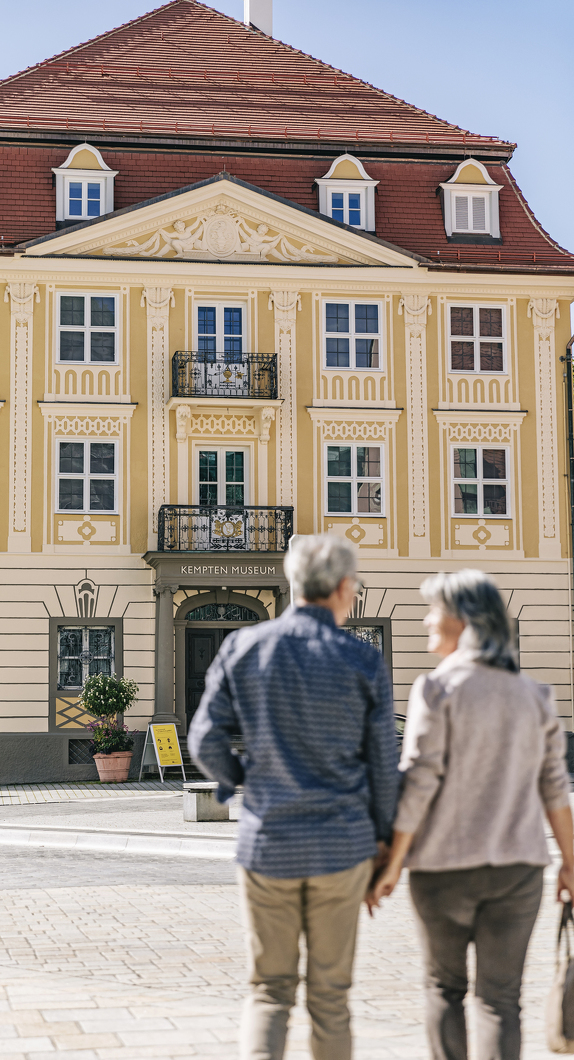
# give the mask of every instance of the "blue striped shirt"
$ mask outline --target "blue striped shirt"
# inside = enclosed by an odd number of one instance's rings
[[[391,690],[385,663],[380,653],[336,626],[332,613],[324,607],[308,606],[288,610],[279,618],[228,635],[207,673],[205,692],[189,731],[189,751],[203,772],[220,784],[220,799],[229,798],[238,784],[244,786],[244,806],[239,826],[238,861],[243,867],[271,877],[292,878],[329,874],[344,870],[377,853],[376,840],[390,841],[398,791],[397,753]],[[241,732],[246,753],[241,758],[232,750],[232,736]]]

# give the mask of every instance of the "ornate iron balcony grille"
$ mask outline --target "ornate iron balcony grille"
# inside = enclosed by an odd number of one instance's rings
[[[254,398],[273,400],[277,398],[277,354],[219,353],[188,351],[176,351],[172,363],[172,388],[174,397],[199,397]]]
[[[202,552],[225,551],[286,552],[290,538],[293,534],[293,507],[256,507],[184,505],[164,505],[159,509],[158,526],[158,551]]]

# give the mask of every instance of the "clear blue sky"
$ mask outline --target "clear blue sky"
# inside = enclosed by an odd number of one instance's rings
[[[512,164],[513,172],[540,222],[558,242],[574,252],[574,59],[574,0],[442,0],[274,0],[275,37],[376,85],[397,96],[472,131],[519,143]],[[4,77],[150,10],[154,0],[99,0],[95,5],[76,0],[29,0],[25,3],[2,5],[3,48],[0,54],[0,77]],[[214,0],[211,6],[235,18],[243,17],[243,0]]]

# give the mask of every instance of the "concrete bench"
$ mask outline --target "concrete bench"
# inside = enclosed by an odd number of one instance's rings
[[[216,794],[218,785],[213,782],[190,782],[183,785],[184,792],[183,801],[183,817],[185,822],[196,822],[229,821],[229,803],[222,804],[217,801]]]

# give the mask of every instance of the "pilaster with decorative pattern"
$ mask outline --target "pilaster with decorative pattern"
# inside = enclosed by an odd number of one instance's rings
[[[399,302],[399,315],[404,313],[407,386],[407,417],[409,468],[408,484],[409,498],[409,556],[423,558],[430,556],[429,512],[428,507],[428,436],[427,413],[426,340],[427,315],[432,312],[431,302],[427,294],[405,294]]]
[[[278,423],[277,442],[277,505],[296,505],[296,427],[295,423],[296,411],[296,315],[301,309],[301,296],[295,291],[271,291],[269,298],[269,310],[274,309],[275,317],[275,338],[279,364],[278,369],[279,395],[283,400]]]
[[[548,298],[536,298],[529,301],[528,316],[532,318],[534,333],[535,372],[536,380],[536,430],[538,442],[539,522],[539,557],[544,558],[560,558],[561,552],[557,499],[559,495],[558,469],[557,402],[555,351],[555,321],[559,314],[558,301]]]
[[[37,285],[24,283],[6,284],[4,302],[10,302],[11,316],[10,359],[10,463],[8,552],[31,552],[30,507],[31,443],[31,400],[33,322],[34,302],[41,301]]]
[[[172,288],[151,287],[142,289],[141,306],[147,308],[148,399],[149,407],[149,456],[150,478],[149,496],[150,512],[148,546],[151,550],[157,547],[158,508],[168,500],[168,470],[169,462],[166,402],[169,396],[169,310],[176,305]]]

